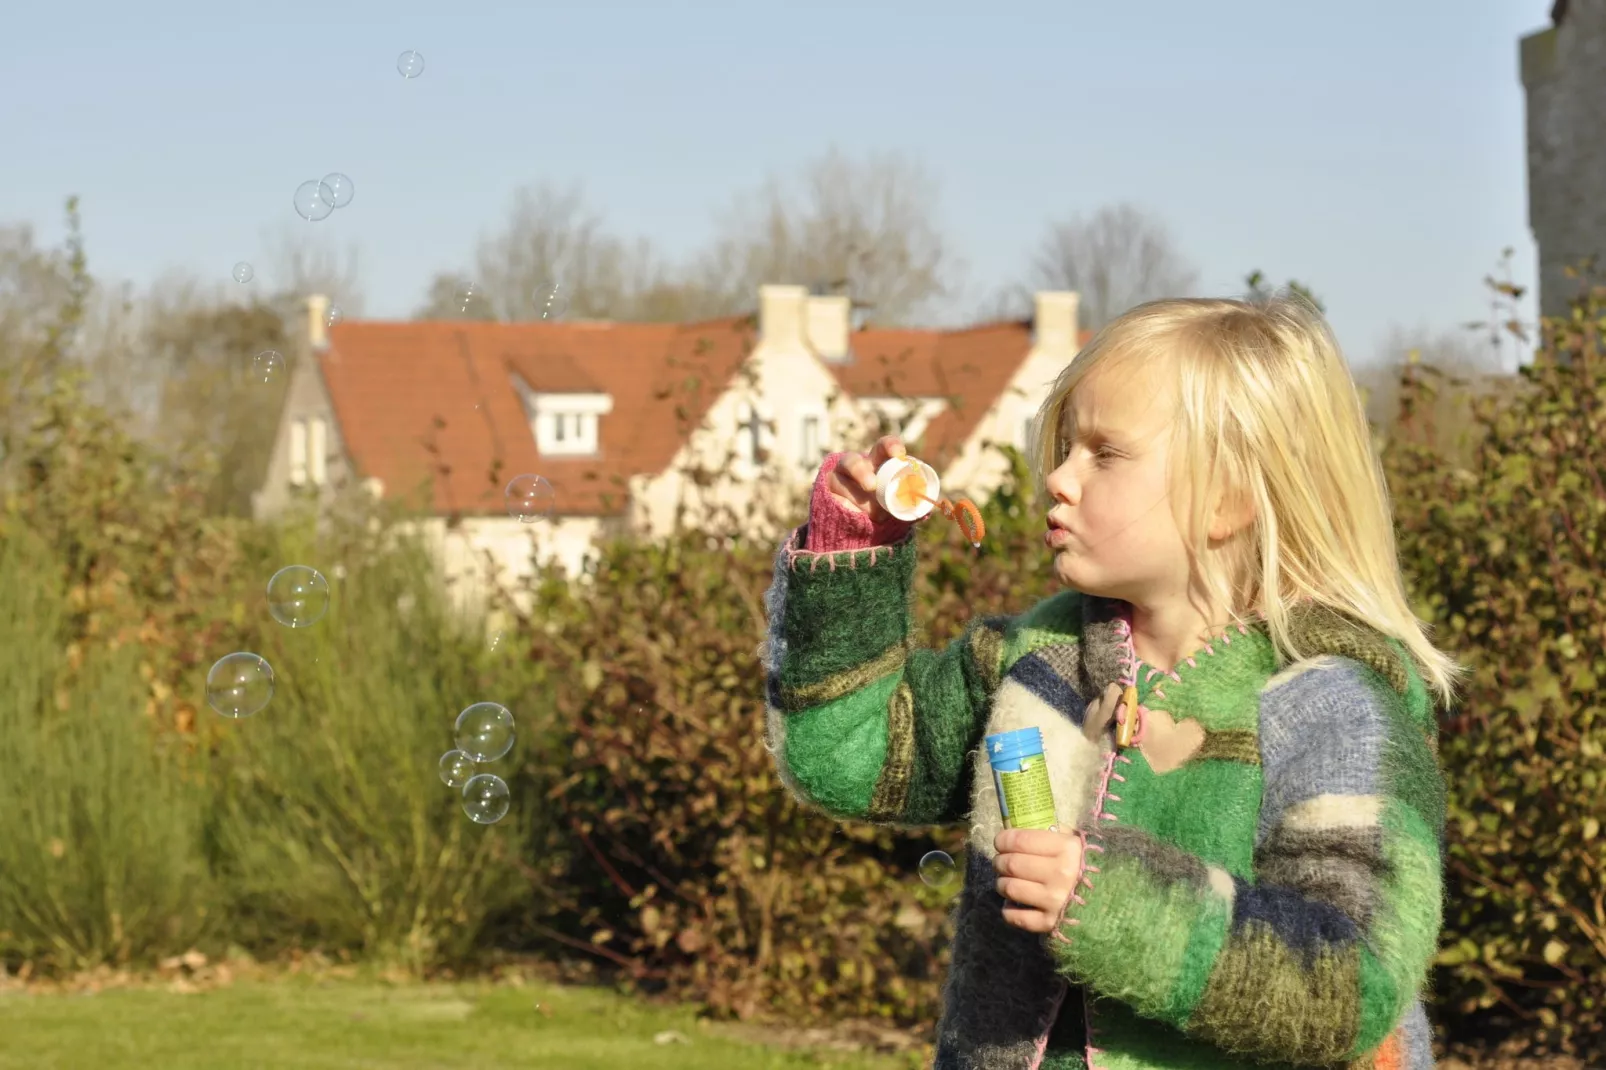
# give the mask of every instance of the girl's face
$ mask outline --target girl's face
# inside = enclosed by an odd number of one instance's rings
[[[1054,570],[1061,582],[1083,593],[1150,606],[1187,596],[1191,568],[1186,543],[1174,507],[1169,462],[1177,405],[1173,389],[1156,368],[1125,362],[1096,370],[1079,384],[1067,403],[1060,433],[1066,445],[1066,458],[1045,480],[1051,499],[1046,542],[1054,554]]]

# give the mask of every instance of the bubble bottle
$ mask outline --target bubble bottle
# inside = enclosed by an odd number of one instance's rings
[[[1040,731],[1036,726],[986,736],[985,743],[1005,824],[1009,828],[1049,829],[1056,826],[1057,820]]]
[[[975,548],[979,548],[986,531],[978,508],[968,499],[961,499],[956,503],[940,498],[940,483],[937,473],[929,464],[911,457],[890,458],[878,470],[876,476],[876,496],[883,509],[896,519],[907,522],[919,521],[936,509],[955,522]]]

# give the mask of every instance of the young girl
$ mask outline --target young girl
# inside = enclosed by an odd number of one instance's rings
[[[883,438],[870,454],[833,454],[820,469],[807,522],[781,548],[769,598],[767,737],[785,784],[801,800],[839,818],[915,827],[969,823],[971,835],[937,1042],[936,1070],[1208,1068],[1270,1064],[1407,1070],[1434,1065],[1421,993],[1440,929],[1443,784],[1436,757],[1435,703],[1449,703],[1458,668],[1428,641],[1402,587],[1386,490],[1357,391],[1326,324],[1302,301],[1163,300],[1136,308],[1105,327],[1060,375],[1036,420],[1032,461],[1046,511],[1048,564],[1067,589],[1017,616],[974,620],[944,651],[918,648],[907,604],[917,557],[910,529],[881,510],[872,493],[876,468],[903,445]],[[1059,821],[1055,830],[1004,830],[982,737],[1026,726],[1041,730]]]

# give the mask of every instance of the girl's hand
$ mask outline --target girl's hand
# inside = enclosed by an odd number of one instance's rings
[[[884,436],[876,442],[869,453],[849,452],[844,454],[826,478],[826,489],[837,500],[847,507],[868,516],[877,526],[893,519],[876,499],[876,473],[887,460],[907,456],[905,448],[898,436]]]
[[[1084,857],[1080,836],[1051,830],[1005,829],[995,837],[997,890],[1007,901],[1002,913],[1006,922],[1028,932],[1047,934],[1056,930],[1063,920],[1066,907],[1082,878]]]

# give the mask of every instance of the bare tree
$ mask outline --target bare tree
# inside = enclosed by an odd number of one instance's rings
[[[792,283],[850,295],[877,322],[896,323],[930,310],[933,302],[954,292],[958,267],[937,222],[937,186],[919,165],[901,156],[885,154],[854,160],[833,149],[807,167],[800,190],[791,190],[772,177],[758,192],[741,199],[723,221],[712,248],[693,266],[698,288],[714,296],[727,310],[752,309],[761,283]]]
[[[496,233],[480,239],[473,270],[445,272],[433,278],[418,314],[419,318],[524,321],[548,319],[641,319],[644,297],[662,288],[670,276],[644,240],[628,242],[605,231],[601,217],[588,209],[580,190],[538,185],[517,191],[507,224]]]
[[[312,294],[323,294],[348,317],[360,316],[365,304],[361,278],[359,249],[350,245],[342,253],[325,234],[315,233],[305,226],[285,225],[264,239],[265,254],[255,267],[254,293],[265,293],[267,301],[289,319],[300,317],[305,299]]]
[[[1052,225],[1038,249],[1033,264],[1033,282],[1042,289],[1069,290],[1079,292],[1082,324],[1095,330],[1133,306],[1154,299],[1185,294],[1197,281],[1197,271],[1184,259],[1163,222],[1133,206],[1125,203],[1101,208],[1089,216],[1078,216]]]

